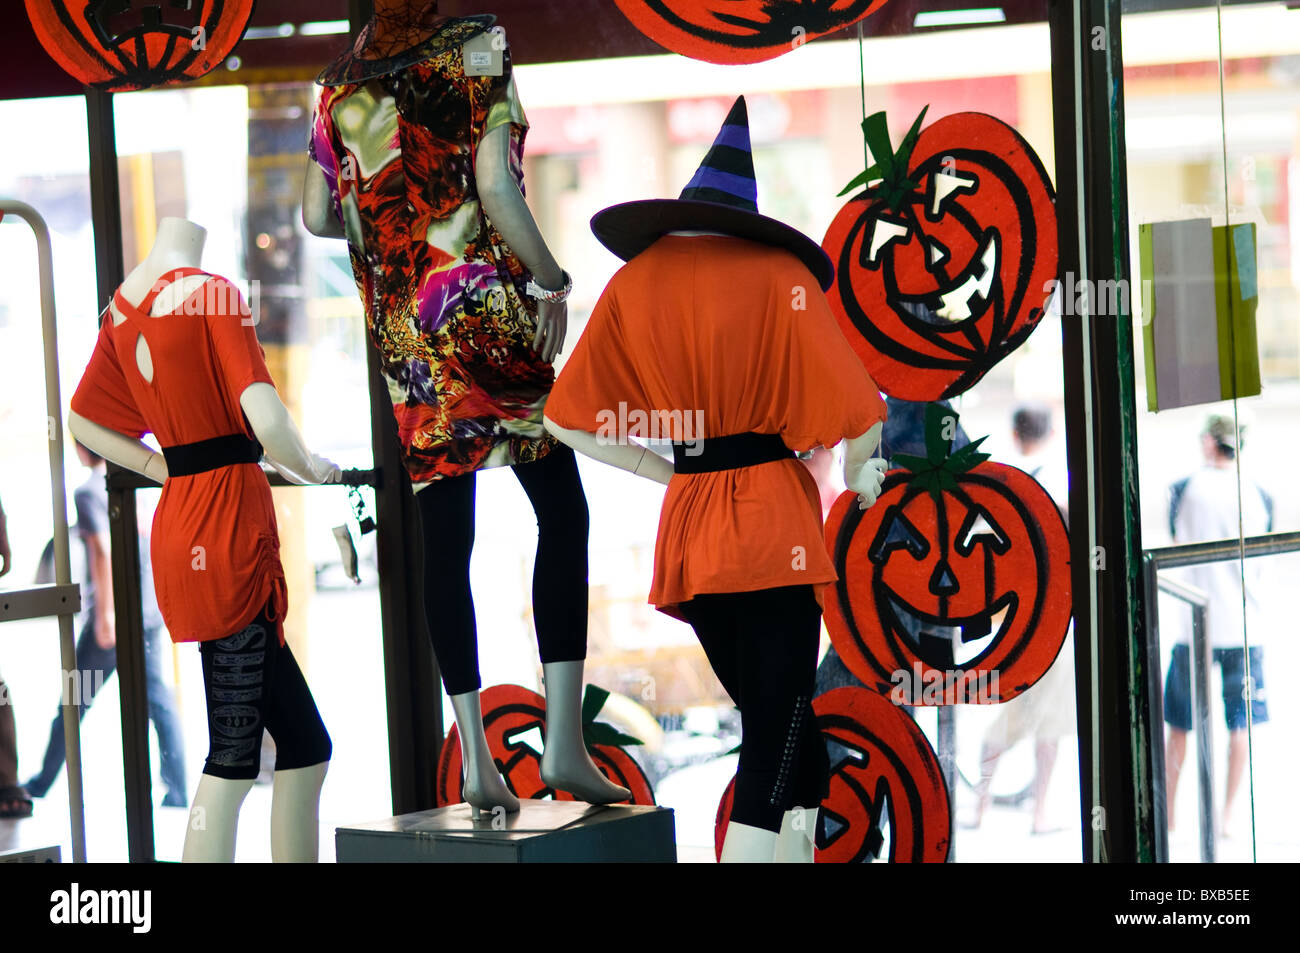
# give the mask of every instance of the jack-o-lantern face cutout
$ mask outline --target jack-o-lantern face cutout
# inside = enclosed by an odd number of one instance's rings
[[[1014,129],[993,117],[977,113],[950,114],[919,133],[920,117],[896,152],[892,152],[882,112],[863,123],[875,165],[854,180],[844,192],[875,182],[848,202],[832,223],[822,245],[836,266],[836,281],[827,296],[846,336],[881,389],[892,396],[919,401],[947,399],[970,388],[995,364],[1021,344],[1041,319],[1053,291],[1058,258],[1054,192],[1035,152]]]
[[[541,779],[540,768],[546,733],[545,700],[540,694],[517,685],[497,685],[483,690],[480,701],[488,747],[507,785],[518,798],[533,799],[576,800],[571,794],[548,787]],[[596,722],[595,717],[608,695],[604,690],[588,686],[583,705],[584,734],[591,759],[608,779],[633,793],[627,804],[655,805],[653,790],[643,770],[621,746],[636,740],[620,735],[608,723]],[[462,802],[463,763],[457,727],[453,726],[443,743],[438,762],[436,782],[437,804],[443,806]],[[619,743],[599,743],[605,740]]]
[[[744,64],[767,60],[788,52],[807,41],[836,32],[864,18],[884,5],[887,0],[615,0],[618,7],[641,32],[665,48],[689,57],[719,64]]]
[[[858,509],[856,493],[845,492],[833,507],[827,521],[826,540],[840,578],[832,585],[826,608],[826,624],[842,661],[863,683],[900,703],[923,705],[1003,702],[1019,695],[1047,672],[1063,643],[1072,612],[1068,540],[1061,514],[1047,492],[1029,475],[1013,467],[989,462],[975,442],[950,455],[945,433],[955,433],[957,416],[939,405],[927,408],[927,458],[897,455],[876,503],[866,511]]]
[[[918,863],[947,861],[950,843],[951,819],[950,799],[937,758],[925,735],[912,719],[890,701],[866,689],[849,687],[834,689],[813,700],[818,727],[829,746],[831,769],[828,794],[820,807],[814,859],[819,863],[855,863],[881,860]],[[733,778],[720,801],[715,826],[715,852],[720,858],[735,789]]]
[[[252,16],[253,0],[26,0],[26,7],[36,35],[47,52],[68,73],[86,85],[117,92],[139,89],[199,78],[223,62],[241,38]]]

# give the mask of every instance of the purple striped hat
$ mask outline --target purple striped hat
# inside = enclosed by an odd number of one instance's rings
[[[678,199],[653,199],[623,203],[603,210],[592,217],[591,228],[602,244],[625,261],[635,257],[668,232],[691,229],[713,231],[789,249],[810,269],[824,291],[831,286],[835,270],[819,244],[790,226],[758,213],[757,193],[746,104],[743,95],[737,99],[705,159]]]

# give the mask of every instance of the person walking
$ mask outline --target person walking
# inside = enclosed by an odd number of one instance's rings
[[[83,720],[99,690],[116,669],[116,637],[110,553],[105,459],[77,441],[77,457],[92,473],[74,492],[76,529],[86,551],[86,574],[82,591],[84,620],[76,648],[78,674],[71,684],[78,695],[79,718]],[[140,538],[142,599],[148,714],[157,734],[165,795],[161,804],[166,807],[184,807],[188,804],[183,739],[172,690],[163,678],[162,621],[155,597],[148,540]],[[52,722],[41,770],[24,785],[33,797],[44,797],[57,778],[66,758],[62,707]]]

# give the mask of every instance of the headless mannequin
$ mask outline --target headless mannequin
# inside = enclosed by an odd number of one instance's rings
[[[273,386],[255,382],[240,395],[241,405],[271,464],[289,480],[303,485],[338,481],[339,467],[309,452]],[[329,762],[275,773],[272,801],[272,858],[276,861],[314,862],[318,856],[319,794]],[[252,782],[202,775],[193,803],[181,860],[188,862],[229,862],[234,860],[238,813]],[[163,218],[150,254],[122,281],[121,292],[130,301],[141,301],[156,284],[179,268],[198,268],[207,232],[200,225],[178,218]],[[164,457],[139,441],[71,413],[68,428],[78,440],[108,460],[162,482],[168,478]],[[198,274],[175,281],[159,294],[151,312],[155,316],[165,315],[179,307],[210,278]],[[145,380],[153,379],[153,360],[142,335],[136,345],[137,366]],[[127,319],[111,305],[108,318],[117,326]]]
[[[786,812],[779,833],[733,821],[729,822],[720,859],[724,863],[778,862],[791,863],[811,863],[813,859],[813,842],[818,806],[796,807]],[[674,473],[673,464],[629,437],[616,444],[599,439],[595,433],[564,428],[545,418],[547,430],[579,453],[667,486]],[[866,509],[878,499],[887,461],[873,456],[880,444],[884,424],[878,423],[864,434],[845,441],[843,472],[846,486],[859,494],[859,509]],[[668,234],[683,236],[718,236],[726,233],[704,230],[675,230]]]
[[[630,791],[608,781],[589,757],[582,734],[583,660],[543,663],[547,713],[547,728],[540,773],[545,784],[592,803],[614,803],[628,799]],[[476,195],[486,216],[543,289],[559,289],[564,283],[564,273],[547,247],[510,168],[511,126],[502,124],[488,133],[479,144],[475,162]],[[500,775],[487,744],[478,690],[450,695],[460,739],[464,766],[463,796],[477,819],[483,810],[517,812],[520,804]],[[381,59],[409,49],[425,41],[445,19],[436,0],[376,0],[363,58]],[[344,230],[334,214],[330,187],[321,168],[308,159],[301,216],[308,231],[322,237],[345,238]],[[563,302],[538,301],[534,349],[546,362],[553,362],[562,348],[567,330],[567,305]],[[376,83],[372,92],[378,99],[386,95]]]

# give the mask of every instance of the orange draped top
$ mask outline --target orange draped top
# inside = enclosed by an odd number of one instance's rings
[[[779,434],[791,450],[804,451],[862,435],[886,415],[878,389],[841,332],[812,273],[788,250],[731,237],[668,235],[624,266],[609,283],[548,399],[545,415],[562,427],[606,435],[682,441],[750,432]],[[820,501],[815,483],[804,464],[793,458],[719,472],[673,475],[661,511],[650,602],[666,613],[681,617],[675,607],[701,593],[737,592],[812,583],[820,601],[824,585],[838,578],[823,542]]]
[[[91,421],[135,439],[151,431],[165,448],[237,433],[253,436],[239,402],[240,394],[254,382],[273,384],[249,311],[237,289],[222,278],[212,276],[171,314],[150,315],[155,296],[167,284],[186,275],[205,274],[197,269],[180,269],[163,277],[137,307],[116,292],[115,305],[127,320],[115,326],[111,312],[104,314],[95,350],[71,401],[71,410]],[[287,609],[287,592],[279,552],[278,530],[268,480],[257,463],[242,463],[188,476],[168,477],[153,520],[151,552],[159,608],[174,642],[206,641],[225,637],[244,628],[270,603],[272,618],[281,624]],[[135,355],[139,336],[144,336],[154,366],[152,383],[140,373]]]

